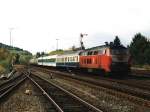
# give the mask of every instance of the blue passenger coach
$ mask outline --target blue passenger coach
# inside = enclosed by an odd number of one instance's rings
[[[56,66],[56,59],[58,55],[52,55],[50,56],[46,56],[38,58],[38,65],[49,66],[57,67]]]

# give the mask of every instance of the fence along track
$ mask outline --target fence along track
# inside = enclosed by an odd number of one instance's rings
[[[74,112],[72,111],[81,112],[101,112],[103,111],[99,109],[90,104],[69,92],[62,88],[56,85],[51,82],[45,81],[47,80],[40,78],[42,77],[36,76],[32,74],[33,75],[28,76],[29,79],[42,91],[44,95],[46,95],[53,104],[57,109],[60,112]]]

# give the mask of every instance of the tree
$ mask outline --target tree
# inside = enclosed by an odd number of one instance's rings
[[[15,58],[16,56],[15,63],[16,64],[20,64],[20,56],[21,55],[17,54],[16,54]]]
[[[149,52],[150,47],[150,43],[147,38],[140,33],[137,33],[133,38],[131,44],[129,45],[129,49],[132,56],[133,63],[135,64],[139,64],[141,65],[149,63],[150,65],[149,60],[150,55],[149,57],[150,50]]]
[[[149,64],[150,66],[150,46],[149,49],[146,49],[144,54],[144,58],[145,64]]]
[[[41,56],[44,56],[46,54],[43,52],[41,52]]]
[[[36,58],[40,57],[41,56],[40,52],[37,52],[36,54]]]
[[[117,46],[121,46],[121,44],[120,40],[118,36],[116,36],[114,40],[113,45],[117,47]]]

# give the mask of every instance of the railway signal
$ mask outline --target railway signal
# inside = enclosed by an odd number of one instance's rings
[[[82,39],[83,37],[89,35],[87,34],[82,34],[81,32],[80,36],[80,40],[81,50],[84,50],[85,49]]]

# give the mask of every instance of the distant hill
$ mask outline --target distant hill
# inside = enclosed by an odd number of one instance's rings
[[[17,47],[13,47],[2,43],[0,43],[0,48],[3,48],[8,50],[12,53],[18,53],[25,54],[28,55],[26,54],[32,55],[32,53],[30,53],[30,52]]]
[[[60,50],[51,51],[49,54],[49,55],[62,54],[64,53],[64,50],[58,49]]]

